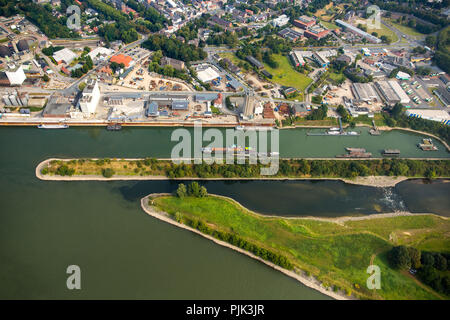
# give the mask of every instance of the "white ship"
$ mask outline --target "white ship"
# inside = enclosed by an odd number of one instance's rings
[[[65,124],[41,124],[37,126],[37,127],[41,129],[64,129],[69,128],[69,125]]]

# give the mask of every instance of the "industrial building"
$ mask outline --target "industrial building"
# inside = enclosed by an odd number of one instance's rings
[[[390,80],[392,81],[381,81],[375,82],[375,87],[383,100],[386,104],[391,105],[395,105],[396,103],[400,103],[405,104],[410,102],[410,98],[396,81]]]
[[[411,117],[420,118],[433,121],[440,122],[447,125],[450,125],[450,117],[447,111],[441,110],[418,109],[406,109],[406,114]]]
[[[246,59],[248,61],[254,66],[259,69],[263,69],[264,67],[264,65],[262,63],[252,56],[247,56]]]
[[[366,39],[370,42],[379,44],[379,43],[383,42],[381,40],[374,36],[354,26],[339,19],[336,19],[335,22],[339,25],[343,27],[345,29],[353,33],[357,34],[362,37]]]
[[[443,104],[446,107],[450,107],[450,94],[447,88],[439,87],[434,91],[434,93],[439,99]]]
[[[79,106],[81,110],[84,114],[91,114],[95,113],[96,108],[100,99],[100,92],[98,84],[98,81],[94,79],[89,79],[86,86],[82,92],[82,96],[79,101]]]
[[[97,62],[105,61],[107,57],[113,53],[114,52],[110,49],[103,47],[97,47],[88,53],[88,54],[94,63],[99,63]]]
[[[359,102],[380,101],[380,99],[376,91],[372,85],[373,84],[367,83],[353,83],[351,87],[351,89],[356,100]]]
[[[336,56],[337,55],[337,51],[333,49],[329,50],[321,51],[314,52],[313,59],[317,62],[323,67],[324,67],[328,66],[330,62],[328,59],[330,57]]]
[[[146,117],[157,117],[159,116],[158,105],[156,102],[152,102],[146,101],[146,105],[145,112]]]
[[[11,86],[20,86],[26,79],[26,77],[22,66],[18,66],[14,66],[5,72]]]
[[[58,51],[53,54],[53,57],[58,64],[64,63],[66,64],[70,64],[77,56],[74,52],[67,48],[65,48]]]
[[[160,107],[169,107],[173,109],[171,110],[188,110],[189,102],[188,96],[184,95],[170,94],[160,94],[158,95],[150,95],[149,98],[149,102],[153,102],[155,103]],[[160,115],[162,115],[161,112]]]
[[[197,78],[204,83],[207,83],[217,79],[219,79],[221,78],[218,72],[211,67],[207,67],[207,68],[203,70],[197,71]]]

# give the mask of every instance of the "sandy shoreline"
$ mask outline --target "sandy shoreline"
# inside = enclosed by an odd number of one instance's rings
[[[282,268],[251,253],[242,249],[203,233],[186,225],[177,222],[169,217],[168,213],[155,211],[154,208],[148,205],[148,197],[152,196],[169,195],[167,194],[151,194],[141,199],[141,207],[148,215],[183,229],[193,232],[218,244],[244,254],[265,264],[300,282],[306,286],[322,293],[337,300],[350,300],[355,298],[353,297],[349,297],[342,293],[337,293],[327,289],[316,279],[314,277],[310,277]]]
[[[412,178],[401,176],[396,177],[390,176],[376,176],[358,177],[353,179],[326,177],[321,178],[307,177],[261,177],[245,178],[241,177],[235,178],[226,178],[222,177],[212,178],[187,177],[179,178],[170,178],[166,176],[146,176],[132,175],[128,176],[120,175],[115,175],[110,178],[107,178],[100,175],[68,176],[44,175],[41,172],[44,167],[51,161],[55,160],[60,161],[65,161],[78,160],[76,159],[67,159],[51,158],[40,162],[36,167],[35,172],[37,179],[48,181],[117,181],[150,180],[181,180],[214,181],[242,181],[246,180],[283,181],[297,181],[310,180],[308,181],[330,180],[343,181],[343,183],[367,186],[378,187],[392,187],[401,182],[410,179],[420,179],[424,177],[410,177]],[[143,159],[134,158],[132,159],[128,158],[122,160],[130,161]]]

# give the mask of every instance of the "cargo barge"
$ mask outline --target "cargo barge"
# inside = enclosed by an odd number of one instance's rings
[[[391,157],[395,157],[400,155],[400,150],[396,149],[384,149],[382,153],[383,156]]]
[[[423,140],[422,138],[422,143],[420,143],[419,142],[418,147],[424,151],[436,151],[439,149],[432,143],[432,139],[428,138],[424,138]]]
[[[349,153],[341,155],[336,155],[336,158],[370,158],[372,157],[372,153],[368,152],[366,152],[366,149],[362,148],[353,148],[347,147],[346,150]]]

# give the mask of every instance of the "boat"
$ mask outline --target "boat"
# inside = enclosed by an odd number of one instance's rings
[[[236,126],[235,129],[238,130],[244,130],[245,128],[245,126]]]
[[[437,151],[438,149],[433,143],[431,138],[424,138],[423,140],[422,138],[422,143],[420,143],[419,142],[418,147],[424,151]]]
[[[109,131],[118,131],[122,129],[122,128],[121,124],[115,123],[116,124],[111,124],[107,125],[106,129]]]
[[[351,153],[340,155],[335,156],[338,158],[368,158],[372,157],[372,153],[368,152],[349,152]]]
[[[337,127],[333,127],[329,128],[329,131],[340,131],[341,129]]]
[[[65,124],[41,124],[37,126],[37,127],[41,129],[64,129],[69,128],[69,125]]]
[[[382,153],[385,156],[399,156],[400,154],[400,150],[396,149],[384,149]]]
[[[345,134],[350,135],[359,135],[359,133],[355,131],[348,131],[350,132],[346,132]]]
[[[351,152],[366,152],[366,149],[362,148],[358,148],[346,147],[346,149],[345,147],[346,151]]]
[[[325,134],[332,135],[340,135],[342,134],[338,131],[327,131],[327,133]]]

